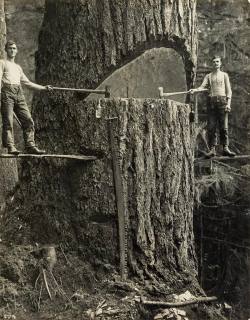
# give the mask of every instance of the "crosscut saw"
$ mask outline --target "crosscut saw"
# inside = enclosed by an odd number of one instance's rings
[[[126,280],[128,272],[128,263],[127,259],[128,255],[128,222],[125,205],[124,196],[124,190],[120,165],[120,159],[118,149],[118,143],[114,133],[115,129],[114,122],[118,122],[118,118],[108,118],[108,126],[110,146],[112,158],[113,174],[114,184],[115,188],[116,202],[118,217],[119,246],[120,262],[120,271],[122,280]]]

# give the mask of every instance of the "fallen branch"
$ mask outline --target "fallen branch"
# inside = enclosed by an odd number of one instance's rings
[[[57,281],[52,272],[51,270],[50,273],[52,277],[52,278],[54,281],[57,287],[59,292],[62,296],[66,297],[67,300],[71,303],[72,303],[71,300],[60,286]]]
[[[40,311],[40,307],[41,297],[43,287],[43,283],[41,283],[40,292],[39,291],[39,296],[37,304],[37,308],[39,312]]]
[[[217,300],[217,297],[213,296],[211,297],[199,297],[193,300],[186,301],[180,302],[173,302],[157,301],[153,301],[147,300],[143,297],[141,297],[141,303],[145,305],[150,305],[170,307],[180,307],[193,304],[200,303],[215,301]]]
[[[46,289],[51,300],[52,300],[52,298],[49,288],[47,281],[47,279],[46,274],[44,269],[42,269],[43,277],[46,288]]]
[[[35,281],[35,285],[34,286],[36,290],[37,287],[37,283],[40,277],[41,273],[39,273],[38,276]]]

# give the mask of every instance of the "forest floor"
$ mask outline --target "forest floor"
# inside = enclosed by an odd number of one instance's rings
[[[89,264],[84,258],[80,258],[77,252],[65,252],[61,246],[56,246],[56,261],[51,255],[44,254],[44,250],[35,245],[24,246],[7,243],[1,240],[0,247],[0,319],[27,320],[45,320],[49,319],[58,320],[87,320],[91,319],[102,320],[108,319],[131,320],[171,319],[184,320],[228,319],[221,315],[224,307],[217,301],[209,303],[196,304],[179,308],[168,308],[153,306],[146,306],[142,304],[141,297],[146,297],[151,300],[174,301],[174,293],[180,294],[182,292],[173,292],[173,294],[166,295],[148,282],[144,284],[130,280],[123,282],[113,266],[96,261],[95,266]]]

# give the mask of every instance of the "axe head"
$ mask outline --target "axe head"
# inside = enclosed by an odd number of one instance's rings
[[[159,97],[162,98],[163,98],[163,87],[160,87],[158,88],[159,92]]]

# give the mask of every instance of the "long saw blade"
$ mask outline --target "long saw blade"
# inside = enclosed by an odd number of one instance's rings
[[[108,118],[108,125],[110,145],[111,152],[112,156],[113,174],[115,188],[116,202],[118,217],[119,242],[120,264],[120,271],[122,280],[127,280],[127,254],[128,256],[127,249],[127,232],[128,234],[127,225],[127,221],[125,204],[124,199],[124,191],[121,172],[120,164],[119,159],[118,144],[116,140],[114,132],[115,132],[114,121],[117,121],[117,118]]]

